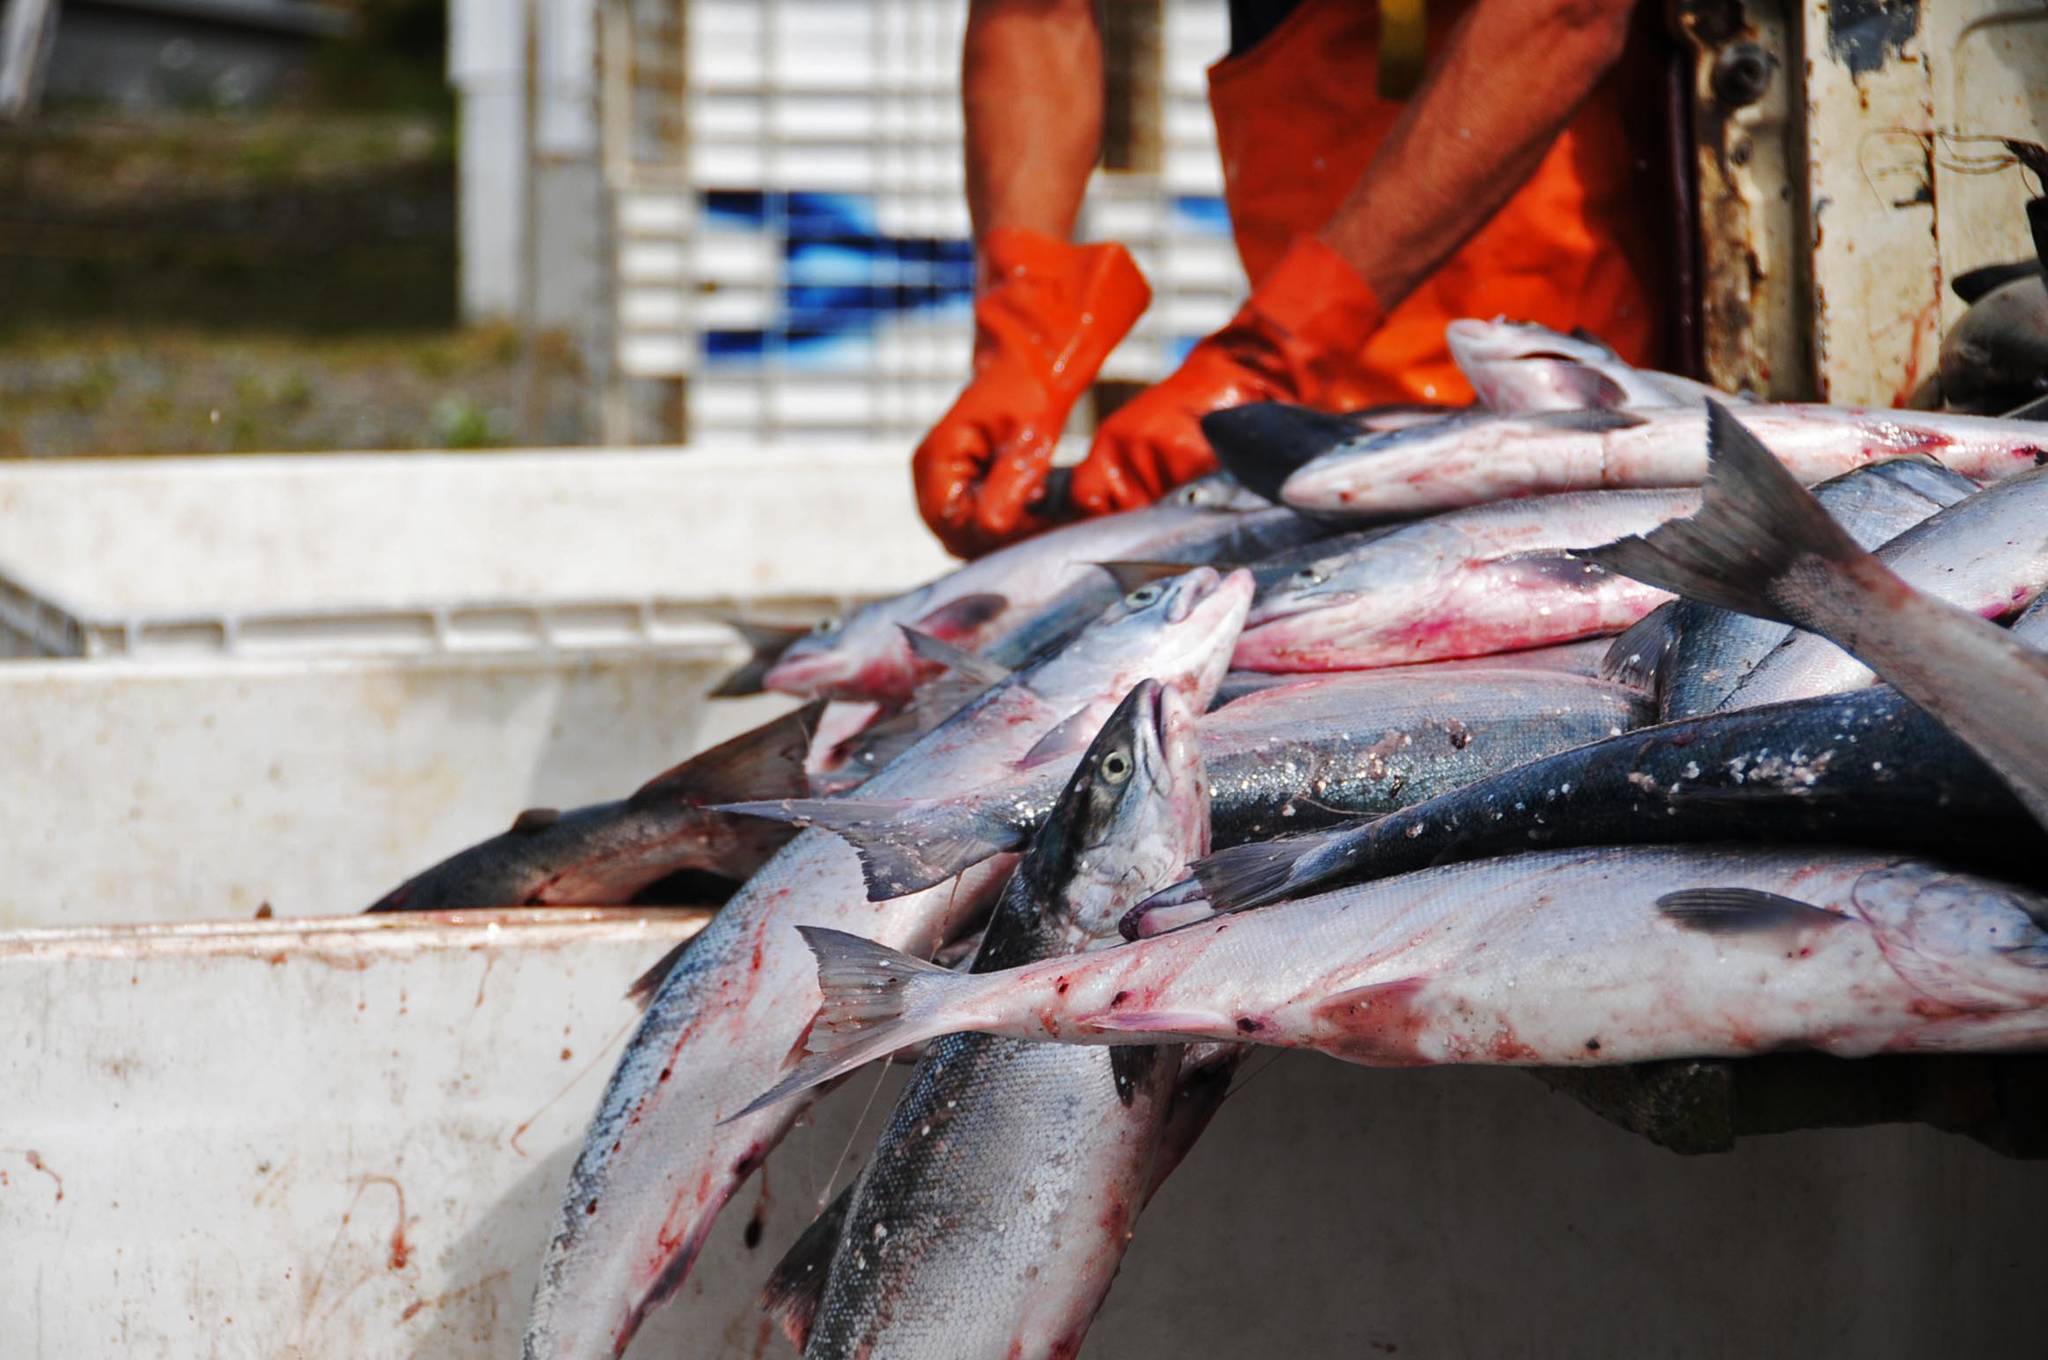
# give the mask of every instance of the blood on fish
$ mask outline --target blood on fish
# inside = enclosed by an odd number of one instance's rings
[[[1420,1051],[1420,1038],[1431,1026],[1431,1017],[1418,1001],[1427,984],[1422,978],[1408,978],[1343,992],[1316,1005],[1310,1017],[1317,1048],[1342,1059],[1377,1066],[1417,1066],[1430,1062]]]

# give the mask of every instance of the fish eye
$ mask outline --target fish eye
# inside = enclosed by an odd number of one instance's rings
[[[1328,579],[1327,572],[1317,567],[1305,567],[1296,573],[1291,580],[1294,585],[1302,587],[1312,587],[1322,584]]]
[[[818,637],[828,637],[838,633],[843,626],[843,621],[838,617],[834,616],[819,620],[812,628],[811,635]]]
[[[1112,783],[1120,783],[1127,779],[1131,771],[1131,760],[1121,751],[1111,751],[1105,755],[1101,763],[1100,770],[1103,777]]]
[[[1155,582],[1138,587],[1126,596],[1125,603],[1133,609],[1143,609],[1157,602],[1164,593],[1164,586]]]

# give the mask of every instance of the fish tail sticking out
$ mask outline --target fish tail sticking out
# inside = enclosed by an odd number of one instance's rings
[[[811,1030],[810,1051],[783,1080],[732,1118],[743,1118],[922,1039],[952,1030],[950,1001],[984,981],[976,975],[960,974],[908,956],[859,936],[823,927],[797,926],[816,958],[821,1004]]]
[[[1724,608],[1796,625],[1826,637],[1865,664],[1956,735],[1998,773],[2043,824],[2048,826],[2048,725],[2039,720],[2048,707],[2048,659],[1984,618],[1914,590],[1879,559],[1860,548],[1754,436],[1718,405],[1708,403],[1709,471],[1701,508],[1693,517],[1577,555],[1607,568]]]
[[[737,797],[754,798],[803,793],[809,788],[804,766],[811,737],[826,706],[823,701],[814,701],[695,755],[645,783],[628,798],[628,806],[636,809],[675,804],[698,805],[728,801]]]
[[[1659,607],[1617,636],[1602,657],[1599,670],[1602,677],[1655,695],[1659,693],[1677,641],[1675,619],[1676,601]]]
[[[831,799],[792,799],[724,805],[716,811],[749,815],[832,831],[857,851],[870,902],[885,901],[939,884],[996,854],[1023,844],[1030,829],[1013,826],[963,800],[872,800],[839,798]]]
[[[1297,468],[1359,434],[1357,427],[1338,416],[1287,403],[1267,401],[1214,411],[1200,418],[1200,427],[1223,468],[1253,492],[1278,504],[1280,487]]]
[[[750,649],[750,657],[709,691],[710,697],[738,697],[764,693],[762,679],[794,641],[811,631],[808,625],[801,626],[761,623],[731,618],[727,623]]]
[[[801,1351],[805,1346],[824,1296],[831,1260],[852,1205],[857,1182],[846,1186],[800,1235],[771,1273],[762,1291],[761,1306],[784,1336]]]
[[[1217,912],[1235,911],[1282,901],[1292,893],[1305,861],[1330,843],[1330,835],[1321,833],[1263,842],[1250,842],[1230,847],[1195,862],[1191,867],[1205,891],[1210,907]]]
[[[1663,589],[1749,615],[1785,623],[1797,623],[1781,600],[1785,587],[1801,583],[1826,566],[1873,561],[1758,439],[1716,402],[1709,401],[1707,425],[1711,460],[1700,511],[1688,518],[1671,521],[1643,536],[1630,535],[1606,546],[1574,552],[1574,556]]]

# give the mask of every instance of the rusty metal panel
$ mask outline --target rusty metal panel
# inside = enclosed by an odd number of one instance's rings
[[[1801,171],[1794,154],[1793,35],[1779,7],[1702,1],[1681,6],[1678,26],[1693,52],[1693,127],[1701,256],[1701,307],[1705,377],[1724,389],[1783,399],[1809,395],[1810,383],[1803,285],[1804,250],[1794,187]]]

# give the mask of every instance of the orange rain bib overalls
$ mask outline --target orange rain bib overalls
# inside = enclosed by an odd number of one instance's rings
[[[1584,326],[1633,363],[1652,363],[1661,331],[1645,276],[1648,203],[1625,119],[1623,82],[1612,75],[1600,84],[1527,182],[1473,238],[1388,315],[1359,356],[1354,390],[1329,392],[1321,403],[1337,410],[1405,400],[1461,404],[1473,398],[1443,343],[1445,323],[1461,317],[1503,315],[1566,330]],[[1380,15],[1372,0],[1305,0],[1248,51],[1217,62],[1207,73],[1228,206],[1240,258],[1254,288],[1297,233],[1316,231],[1329,221],[1372,159],[1405,105],[1376,94]],[[1431,5],[1428,45],[1435,52],[1466,5]]]

